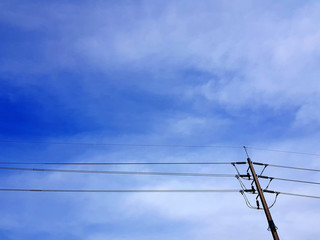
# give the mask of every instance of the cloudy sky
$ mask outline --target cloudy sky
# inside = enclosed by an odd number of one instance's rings
[[[200,146],[234,146],[239,148],[189,147],[151,147],[10,143],[0,142],[1,162],[193,162],[216,161],[221,162],[246,161],[246,156],[241,146],[311,153],[319,153],[320,105],[320,3],[316,1],[188,1],[128,1],[68,0],[45,1],[1,0],[0,8],[0,140],[60,142],[111,143]],[[271,239],[263,211],[248,209],[240,193],[32,193],[0,192],[1,213],[0,238],[6,240],[29,239],[132,240],[189,239],[194,240],[225,239]],[[235,178],[223,178],[111,175],[5,171],[1,170],[1,188],[84,189],[241,189]],[[271,210],[281,239],[320,239],[318,223],[320,213],[319,200],[280,195],[276,204]],[[253,161],[320,169],[319,156],[266,151],[249,148],[249,153]],[[236,173],[231,165],[219,166],[145,166],[68,168],[73,169],[222,173]],[[273,190],[313,195],[320,195],[318,185],[273,181],[269,188]],[[279,169],[267,167],[265,175],[319,182],[319,173]],[[274,195],[266,197],[271,204]],[[239,169],[245,173],[246,167]]]

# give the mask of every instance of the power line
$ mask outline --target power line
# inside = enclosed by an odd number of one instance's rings
[[[304,155],[315,156],[320,157],[320,154],[312,153],[301,152],[291,151],[284,150],[268,149],[264,148],[252,147],[246,147],[249,149],[264,151],[279,152],[284,153],[295,154]]]
[[[240,192],[240,193],[244,190],[228,189],[205,189],[201,190],[187,189],[180,190],[160,189],[153,189],[149,190],[141,189],[136,190],[136,189],[132,190],[106,189],[99,190],[93,189],[86,189],[82,190],[74,189],[25,189],[17,188],[19,189],[11,188],[3,188],[1,189],[0,190],[2,192],[37,192],[70,193],[223,193]],[[280,194],[292,196],[303,197],[311,198],[320,199],[320,196],[318,196],[299,194],[282,192],[267,190],[263,190],[264,192],[276,194]]]
[[[226,148],[241,149],[244,147],[240,146],[220,145],[194,145],[164,144],[143,144],[115,143],[101,143],[79,142],[65,142],[43,141],[35,141],[13,140],[5,140],[1,139],[0,143],[5,143],[26,144],[40,144],[61,145],[78,145],[99,146],[116,146],[137,147],[167,147],[174,148],[178,147],[185,148]],[[316,156],[320,156],[320,154],[312,153],[301,152],[282,150],[271,149],[254,147],[245,147],[248,149],[277,152],[305,155]]]
[[[233,146],[213,145],[180,145],[160,144],[137,144],[117,143],[99,143],[79,142],[66,142],[36,141],[29,141],[9,140],[0,140],[0,143],[12,143],[21,144],[25,143],[30,144],[40,144],[61,145],[79,145],[100,146],[116,146],[137,147],[170,147],[174,148],[176,147],[180,147],[185,148],[183,147],[190,148],[242,148],[239,146]]]
[[[73,170],[57,169],[53,169],[33,168],[16,168],[4,167],[0,167],[0,170],[8,170],[29,171],[50,172],[75,173],[79,173],[96,174],[126,174],[147,175],[159,175],[180,176],[186,176],[217,177],[234,177],[237,175],[233,174],[220,174],[200,173],[180,173],[160,172],[147,172],[127,171],[107,171],[87,170]]]
[[[261,165],[273,167],[284,168],[291,169],[300,170],[311,171],[320,172],[320,170],[318,169],[303,168],[299,167],[286,166],[282,165],[268,164],[256,162],[253,162],[253,164],[257,165]]]
[[[212,189],[202,190],[170,190],[166,189],[148,190],[140,190],[142,189],[136,190],[88,190],[62,189],[15,189],[7,188],[5,189],[0,189],[0,191],[15,192],[62,192],[64,193],[68,192],[73,193],[82,193],[86,192],[91,193],[204,193],[235,192],[240,192],[240,190],[228,189],[222,189],[216,190]]]
[[[294,182],[302,183],[313,184],[318,184],[319,186],[320,182],[314,182],[310,181],[298,180],[293,179],[281,178],[276,177],[262,176],[261,175],[257,177],[266,179],[275,180],[287,181]]]
[[[246,162],[0,162],[0,164],[11,165],[216,165],[241,164],[246,164]]]
[[[169,172],[150,172],[128,171],[113,171],[91,170],[85,170],[63,169],[56,169],[34,168],[25,168],[5,167],[0,167],[0,170],[6,170],[27,171],[50,172],[73,173],[99,174],[124,174],[147,175],[156,175],[179,176],[191,176],[214,177],[235,177],[239,175],[230,174],[221,174],[201,173],[192,173],[178,172],[180,173],[174,172],[175,173]],[[294,182],[312,184],[320,184],[320,182],[307,181],[301,180],[283,178],[273,177],[260,175],[257,177],[261,178],[273,180],[289,181]],[[241,177],[245,177],[248,175],[240,175]]]
[[[302,197],[311,198],[320,199],[320,196],[309,195],[299,194],[293,193],[281,192],[269,190],[263,190],[264,192],[271,193],[286,195],[293,196]]]
[[[313,198],[320,199],[320,196],[305,195],[301,194],[287,193],[283,192],[279,192],[280,194],[294,196],[302,197]]]

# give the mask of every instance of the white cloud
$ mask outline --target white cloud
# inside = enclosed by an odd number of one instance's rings
[[[311,102],[305,101],[307,102],[303,105],[301,107],[297,112],[296,117],[295,125],[298,127],[304,127],[315,128],[319,126],[320,122],[320,113],[318,110],[320,101],[318,100],[318,96],[317,96],[312,99],[315,99]]]
[[[13,16],[6,14],[3,18],[23,27],[27,24],[36,29],[42,29],[44,25],[53,36],[46,50],[48,57],[56,60],[50,61],[50,65],[59,64],[62,68],[63,58],[67,68],[79,67],[80,62],[85,62],[92,68],[108,71],[117,69],[136,70],[146,72],[151,71],[160,78],[165,78],[166,72],[172,72],[190,68],[214,74],[232,71],[234,76],[218,76],[219,80],[211,80],[206,83],[199,83],[195,91],[210,101],[236,107],[265,105],[276,109],[291,106],[303,106],[305,98],[319,93],[318,77],[320,72],[318,66],[320,33],[318,11],[320,4],[314,3],[299,7],[295,6],[290,11],[284,5],[264,4],[260,5],[237,1],[232,4],[207,1],[199,3],[190,2],[184,3],[176,1],[161,5],[145,2],[141,6],[100,4],[86,4],[77,6],[56,4],[55,9],[51,6],[43,10],[49,17],[37,17],[38,20],[33,20],[33,15],[25,14],[36,10],[36,6],[20,6]],[[148,87],[145,81],[139,81],[135,84]],[[180,88],[180,92],[186,90],[182,86],[187,84],[182,82]],[[62,52],[64,57],[60,58]]]
[[[204,129],[206,125],[208,123],[207,119],[187,116],[186,118],[174,119],[173,119],[169,121],[171,126],[169,127],[171,128],[173,132],[177,132],[177,133],[189,135],[195,131],[199,131],[200,129]]]

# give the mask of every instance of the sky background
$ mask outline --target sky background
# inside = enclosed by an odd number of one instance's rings
[[[0,4],[0,140],[141,144],[246,146],[304,152],[319,153],[320,105],[320,3],[316,1],[178,1],[111,1],[83,0],[30,1],[2,0]],[[6,240],[30,239],[147,240],[271,239],[263,211],[248,209],[240,193],[76,193],[30,193],[0,192],[0,238]],[[242,148],[138,147],[31,144],[2,143],[0,161],[41,162],[125,162],[246,161],[246,156]],[[102,175],[0,171],[1,188],[94,189],[241,189],[236,179],[154,176]],[[320,211],[319,200],[280,195],[276,204],[271,210],[281,239],[300,240],[314,240],[320,237],[319,221]],[[252,161],[320,169],[320,157],[255,150],[248,148]],[[232,166],[161,166],[100,167],[99,170],[171,171],[215,173],[236,173]],[[269,189],[287,192],[320,195],[318,185],[273,181]],[[267,175],[313,181],[319,181],[319,173],[267,168]]]

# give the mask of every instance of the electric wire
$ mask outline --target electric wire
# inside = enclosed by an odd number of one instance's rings
[[[269,206],[267,207],[270,209],[274,206],[276,202],[279,195],[279,193],[276,193],[276,195],[272,204]]]
[[[85,170],[74,170],[68,169],[70,170],[62,169],[53,169],[33,168],[16,168],[4,167],[0,167],[0,170],[8,170],[29,171],[48,172],[52,172],[73,173],[77,173],[98,174],[126,174],[147,175],[160,175],[181,176],[189,176],[210,177],[234,177],[237,175],[233,174],[221,174],[201,173],[180,173],[174,172],[176,173],[168,172],[147,172],[127,171],[115,171]]]
[[[258,178],[268,179],[271,181],[269,182],[267,187],[269,186],[272,180],[276,180],[285,181],[301,183],[309,184],[313,184],[320,185],[320,182],[307,181],[303,180],[291,179],[285,178],[273,177],[260,175],[256,175],[258,176]],[[238,174],[237,176],[241,177],[241,178],[246,180],[250,180],[250,178],[251,176],[247,174],[248,175],[239,174],[239,173],[237,170]]]
[[[316,169],[306,168],[298,167],[286,166],[282,165],[268,164],[257,162],[253,162],[253,164],[258,165],[263,165],[272,167],[283,168],[291,169],[300,170],[309,171],[320,172],[320,169]]]
[[[0,164],[5,165],[220,165],[239,164],[246,164],[246,162],[0,162]]]
[[[245,148],[250,149],[262,151],[278,152],[283,153],[296,154],[300,155],[304,155],[315,156],[320,157],[320,154],[314,153],[299,152],[295,151],[280,150],[274,149],[261,148],[255,147],[248,147],[248,146]]]
[[[267,185],[264,189],[267,190],[269,187],[273,179],[269,179],[269,181]]]
[[[292,193],[282,192],[275,191],[269,190],[263,190],[264,192],[271,193],[286,195],[292,196],[303,197],[309,198],[320,199],[320,196],[309,195],[301,194]]]
[[[59,189],[37,189],[31,188],[33,189],[10,188],[1,188],[0,191],[3,192],[53,192],[58,193],[56,192],[67,193],[225,193],[238,192],[242,193],[243,190],[229,189],[204,189],[200,190],[188,189],[178,190],[162,189],[151,189],[153,190],[145,189],[124,190],[114,189]],[[262,190],[265,192],[285,195],[310,198],[320,199],[320,196],[307,195],[301,194],[282,192],[267,190]]]
[[[261,178],[268,179],[272,180],[270,179],[274,180],[287,181],[301,183],[311,184],[315,184],[319,185],[320,183],[320,182],[307,181],[301,180],[292,179],[282,178],[275,177],[263,176],[261,176],[261,175],[257,177]]]
[[[187,148],[232,148],[239,149],[243,147],[238,146],[233,146],[213,145],[181,145],[173,144],[175,145],[165,144],[145,144],[117,143],[99,143],[79,142],[64,142],[44,141],[35,141],[5,140],[0,140],[0,143],[16,143],[21,144],[25,143],[30,144],[39,144],[60,145],[78,145],[99,146],[115,146],[136,147],[170,147],[174,148],[178,147]]]
[[[242,195],[248,208],[254,209],[258,210],[258,208],[253,206],[252,205],[248,199],[246,195],[244,190],[241,190],[240,192]]]
[[[96,190],[80,189],[82,190],[74,189],[20,189],[6,188],[2,188],[4,189],[0,189],[0,191],[13,192],[56,192],[67,193],[65,192],[74,193],[85,193],[83,192],[92,193],[217,193],[236,192],[240,192],[240,190],[230,189],[213,189],[195,190],[191,189],[191,190],[187,189],[179,190],[159,189],[153,190],[155,189],[149,190],[140,189],[138,190],[121,190],[115,189],[117,190],[111,189]]]
[[[244,147],[242,146],[218,145],[195,145],[163,144],[146,144],[116,143],[101,143],[79,142],[66,142],[44,141],[36,141],[14,140],[10,140],[0,139],[0,143],[8,143],[25,144],[23,143],[30,144],[39,144],[62,145],[77,145],[100,146],[113,146],[136,147],[164,147],[177,148],[175,147],[182,148],[226,148],[241,149]],[[282,150],[254,147],[247,146],[244,148],[249,149],[264,151],[267,151],[278,152],[294,154],[306,155],[315,156],[320,156],[320,154],[312,153],[301,152]]]

